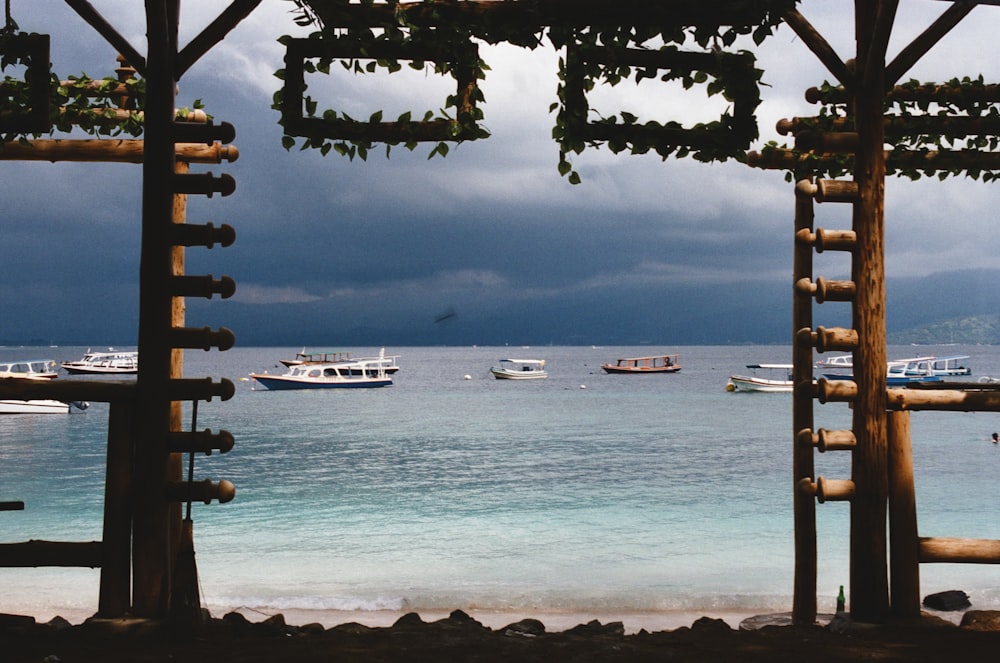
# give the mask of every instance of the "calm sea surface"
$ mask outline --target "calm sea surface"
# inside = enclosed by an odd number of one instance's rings
[[[532,347],[386,348],[401,358],[394,385],[385,389],[270,392],[252,389],[251,371],[281,372],[278,362],[302,348],[237,348],[227,352],[188,352],[186,376],[228,378],[238,385],[234,399],[199,404],[198,427],[232,431],[237,445],[229,454],[196,457],[195,479],[228,479],[238,487],[234,502],[193,506],[193,518],[202,598],[215,615],[241,607],[267,614],[291,610],[497,610],[529,615],[536,612],[779,612],[791,609],[793,547],[790,394],[728,393],[727,377],[752,362],[790,362],[790,349],[776,346],[719,347]],[[85,541],[101,539],[107,405],[98,403],[82,414],[0,416],[0,500],[24,500],[24,512],[0,512],[0,542],[43,540]],[[915,413],[913,431],[920,535],[1000,539],[1000,449],[988,439],[1000,426],[1000,414]],[[97,569],[0,569],[0,611],[48,617],[66,611],[97,611]],[[849,582],[847,504],[818,504],[820,610],[832,611],[838,587]],[[921,593],[965,589],[976,608],[1000,609],[1000,571],[997,566],[923,565]],[[661,352],[680,352],[683,371],[674,375],[614,376],[599,370],[604,361]],[[1000,350],[993,347],[890,347],[891,358],[925,354],[970,354],[974,376],[1000,375]],[[522,382],[496,381],[487,371],[500,357],[545,358],[549,379]],[[77,359],[88,348],[0,348],[0,358]],[[850,410],[843,404],[817,405],[817,426],[850,429]],[[817,474],[849,479],[848,453],[817,455]],[[361,357],[379,348],[344,348]]]

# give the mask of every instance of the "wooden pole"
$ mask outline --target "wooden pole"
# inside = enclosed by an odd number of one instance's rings
[[[131,570],[130,562],[132,529],[131,490],[132,444],[134,433],[133,408],[130,403],[112,402],[109,413],[106,481],[105,485],[102,566],[100,580],[98,616],[105,618],[117,618],[126,616],[130,610]]]
[[[892,614],[896,617],[905,618],[920,617],[919,551],[911,438],[910,427],[910,414],[906,412],[893,412],[888,415],[889,481],[890,593]]]
[[[795,566],[793,604],[793,623],[806,626],[815,622],[817,610],[816,591],[817,557],[815,499],[797,487],[803,478],[814,479],[814,451],[812,446],[800,443],[800,431],[814,429],[813,395],[811,390],[813,353],[811,343],[802,343],[799,335],[804,333],[811,336],[813,298],[795,289],[793,299],[793,381],[796,386],[793,396],[793,429],[792,434],[793,475],[792,479],[795,538]],[[814,207],[813,194],[815,187],[809,178],[798,182],[795,188],[795,235],[797,239],[794,252],[793,283],[801,279],[813,279],[813,244],[798,241],[804,232],[811,235],[814,227]]]
[[[852,457],[852,476],[857,491],[851,503],[850,600],[852,619],[864,622],[881,622],[888,615],[888,587],[886,549],[887,470],[885,306],[884,256],[884,191],[885,163],[883,147],[884,55],[870,52],[881,3],[877,0],[855,0],[857,52],[856,63],[876,63],[857,76],[854,113],[859,140],[855,169],[859,198],[853,209],[853,224],[857,241],[851,276],[857,287],[853,308],[854,328],[858,331],[859,343],[854,355],[854,380],[858,388],[853,404],[853,428],[858,442]]]
[[[172,363],[168,338],[172,317],[172,299],[169,287],[173,266],[173,255],[169,232],[172,223],[173,195],[172,184],[175,167],[174,149],[171,133],[175,98],[174,60],[176,55],[179,0],[145,0],[148,44],[143,176],[142,229],[140,271],[139,350],[142,359],[137,380],[137,424],[135,466],[135,501],[133,553],[133,608],[135,617],[164,618],[168,615],[172,547],[169,538],[170,507],[165,498],[165,488],[169,475],[169,455],[166,449],[166,435],[170,428],[171,410],[168,394]]]

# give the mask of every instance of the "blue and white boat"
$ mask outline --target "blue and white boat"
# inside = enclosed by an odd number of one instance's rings
[[[887,363],[886,378],[886,386],[904,386],[908,384],[923,382],[937,382],[942,381],[942,375],[935,372],[934,365],[937,357],[927,356],[892,360]],[[853,373],[824,373],[822,377],[831,380],[853,380]],[[853,364],[837,364],[836,368],[853,369]]]

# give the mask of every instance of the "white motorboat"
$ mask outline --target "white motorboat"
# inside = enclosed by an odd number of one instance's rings
[[[519,380],[530,379],[542,379],[547,378],[547,373],[545,370],[545,360],[531,359],[500,359],[498,366],[491,367],[490,372],[498,379],[515,379]]]
[[[138,351],[122,351],[92,352],[88,351],[80,360],[64,362],[60,366],[69,373],[74,374],[134,374],[138,372]]]
[[[793,366],[789,364],[750,364],[745,367],[751,370],[751,375],[731,375],[726,386],[727,391],[781,392],[789,392],[793,391],[794,384],[791,373]],[[766,371],[763,376],[758,375],[758,371]]]
[[[383,362],[384,352],[377,358],[341,362],[319,363],[306,363],[290,366],[287,373],[280,375],[273,375],[265,373],[254,373],[249,376],[266,389],[274,390],[346,388],[368,388],[390,386],[393,380],[387,373]]]
[[[57,377],[58,364],[55,360],[45,359],[43,360],[11,361],[0,362],[0,379],[41,380],[50,380]],[[48,399],[19,400],[15,399],[0,399],[0,414],[18,414],[69,413],[73,408],[84,410],[90,405],[85,402],[79,402],[70,403]]]
[[[836,369],[853,370],[853,354],[843,354],[825,358],[816,362],[816,367],[823,369]]]
[[[47,399],[18,400],[12,399],[0,399],[0,415],[9,414],[43,414],[47,413],[62,414],[70,413],[74,409],[83,410],[87,408],[89,404],[85,402],[74,402],[70,403]]]
[[[40,360],[14,361],[0,362],[0,378],[54,379],[58,374],[58,365],[55,360],[45,359]]]

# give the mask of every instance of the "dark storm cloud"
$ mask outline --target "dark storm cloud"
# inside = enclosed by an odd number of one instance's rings
[[[394,148],[390,160],[376,147],[365,162],[282,147],[277,115],[270,107],[283,54],[278,36],[303,33],[291,22],[290,3],[268,0],[185,75],[179,86],[178,105],[189,106],[200,98],[215,119],[235,124],[240,157],[235,163],[195,167],[199,172],[230,173],[238,180],[234,196],[189,199],[188,222],[231,223],[238,232],[234,247],[188,250],[187,273],[230,274],[237,282],[237,294],[230,302],[189,302],[194,323],[260,325],[302,309],[322,329],[371,328],[391,324],[443,334],[467,328],[476,319],[502,324],[507,309],[533,307],[539,324],[554,325],[544,310],[578,311],[629,303],[631,327],[651,297],[696,302],[683,313],[692,325],[701,319],[696,306],[736,306],[736,290],[749,297],[767,286],[786,296],[791,263],[792,190],[781,173],[756,171],[734,162],[712,165],[591,150],[572,159],[585,181],[574,187],[557,174],[558,148],[551,138],[558,55],[547,46],[533,53],[518,49],[483,49],[492,70],[483,86],[489,140],[455,146],[447,158],[426,159],[430,147]],[[58,318],[33,313],[30,329],[45,336],[46,321],[68,337],[100,332],[83,321],[96,293],[121,301],[101,309],[100,319],[117,330],[133,330],[138,278],[140,167],[129,165],[2,163],[4,241],[16,243],[17,253],[3,263],[3,304],[10,306],[29,291],[40,311],[60,310]],[[950,180],[946,185],[892,181],[888,187],[887,262],[904,275],[924,274],[929,260],[957,261],[964,267],[992,265],[998,248],[989,227],[997,193],[987,184]],[[773,128],[777,119],[816,112],[803,101],[803,89],[831,78],[789,29],[784,28],[756,51],[767,84],[759,114],[762,142],[779,138]],[[53,69],[62,76],[84,72],[97,78],[113,73],[115,52],[60,0],[13,0],[13,15],[23,29],[53,34]],[[309,82],[326,103],[363,113],[385,106],[389,114],[411,102],[422,108],[437,106],[423,88],[430,74],[415,72],[400,79],[344,76]],[[955,68],[966,45],[981,39],[1000,18],[997,8],[981,7],[963,33],[950,35],[915,75],[930,81],[979,72]],[[619,92],[656,119],[705,120],[700,98],[631,87]],[[93,5],[142,53],[145,30],[142,3],[126,0],[93,1]],[[845,57],[854,42],[844,9],[814,0],[800,6]],[[946,8],[947,3],[912,0],[899,9],[898,32],[913,37]],[[182,3],[182,44],[188,40],[228,3]],[[817,222],[829,228],[851,223],[842,208],[818,206]],[[975,240],[958,242],[946,221],[961,221]],[[434,315],[448,309],[458,313],[448,325],[433,326]],[[6,320],[0,337],[10,337],[17,323]],[[601,315],[579,318],[601,327]],[[724,316],[704,324],[727,324]]]

